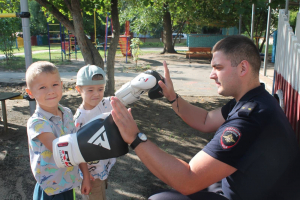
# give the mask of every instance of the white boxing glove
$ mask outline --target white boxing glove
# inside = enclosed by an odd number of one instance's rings
[[[156,98],[159,98],[163,96],[162,91],[159,85],[158,86],[158,81],[161,80],[163,81],[164,79],[160,74],[155,71],[149,70],[145,72],[140,74],[132,80],[123,85],[115,94],[116,97],[126,106],[140,99],[140,97],[142,94],[151,90],[151,96],[149,92],[148,97],[152,99]]]

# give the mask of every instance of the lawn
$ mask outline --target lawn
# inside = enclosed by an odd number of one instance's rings
[[[270,44],[268,50],[268,54],[271,55],[272,55],[272,52],[273,46],[274,45]],[[262,53],[265,53],[265,49],[266,45],[265,44],[262,50]]]
[[[49,56],[49,52],[38,53],[32,54],[32,62],[41,61],[49,61],[57,65],[61,65],[68,64],[70,60],[75,60],[77,55],[77,60],[83,60],[83,56],[79,50],[75,56],[75,52],[74,51],[72,55],[71,53],[71,58],[69,59],[68,55],[61,54],[61,51],[54,51],[56,52],[51,52],[51,55],[50,54]],[[0,69],[6,70],[17,71],[21,70],[22,71],[26,69],[25,59],[25,55],[19,55],[17,56],[13,56],[8,62],[5,60],[0,60]],[[158,51],[156,51],[144,51],[139,55],[154,53]],[[99,50],[100,55],[102,56],[103,60],[105,60],[104,54],[104,50]],[[120,50],[117,50],[116,55],[116,56],[121,57],[123,56]],[[106,52],[106,56],[107,54],[109,52]],[[50,61],[50,56],[51,56],[51,60]],[[63,55],[63,59],[62,56],[62,55]],[[124,58],[125,60],[125,55]]]
[[[31,46],[32,52],[37,51],[45,50],[49,50],[49,45],[44,45],[42,46]],[[14,54],[19,53],[24,53],[24,47],[20,47],[18,50],[16,47],[13,47],[13,52]],[[52,50],[57,50],[61,49],[61,46],[59,45],[51,45],[50,48]],[[0,54],[4,54],[4,52],[0,50]]]
[[[45,46],[32,46],[32,60],[33,62],[40,61],[50,61],[57,65],[62,65],[68,63],[70,59],[73,60],[77,59],[78,60],[83,60],[83,57],[80,50],[75,53],[75,51],[71,54],[71,58],[70,58],[59,50],[61,49],[60,45],[51,45],[51,50],[58,50],[56,51],[51,51],[51,54],[48,53],[49,47],[48,45],[43,45]],[[17,71],[20,70],[24,70],[26,69],[25,65],[25,61],[24,54],[22,55],[16,55],[11,58],[8,62],[5,60],[0,60],[0,69],[7,70]],[[147,51],[143,50],[140,55],[146,54],[157,53],[158,51],[162,51],[163,47],[163,43],[159,42],[145,42],[139,47],[144,48],[161,48],[161,50],[151,50]],[[24,48],[20,48],[18,49],[14,49],[14,54],[20,53],[24,53]],[[122,56],[122,52],[119,48],[116,53],[116,56]],[[100,55],[102,56],[103,60],[105,60],[104,54],[104,50],[99,50]],[[176,46],[186,46],[186,42],[181,42],[183,43],[176,43]],[[41,51],[43,50],[48,50],[45,52],[37,53],[33,53],[37,51]],[[1,52],[0,50],[0,54],[3,54],[2,50]],[[108,52],[109,51],[106,51],[106,56]]]

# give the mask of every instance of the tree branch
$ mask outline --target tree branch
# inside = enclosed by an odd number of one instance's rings
[[[69,17],[64,16],[54,5],[49,2],[45,0],[36,0],[40,5],[47,9],[47,11],[54,15],[56,19],[62,23],[68,30],[74,33],[74,27],[72,23],[68,18]]]
[[[251,34],[249,30],[249,28],[248,30],[244,22],[242,20],[242,25],[248,34],[249,36]]]
[[[72,12],[73,11],[70,3],[68,0],[64,0],[65,3],[69,11]]]

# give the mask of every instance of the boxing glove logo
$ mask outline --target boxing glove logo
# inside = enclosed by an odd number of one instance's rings
[[[107,136],[105,129],[105,128],[103,125],[88,141],[88,143],[100,146],[109,150],[111,150]]]

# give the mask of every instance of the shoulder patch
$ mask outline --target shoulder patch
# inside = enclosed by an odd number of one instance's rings
[[[222,148],[224,149],[228,149],[233,147],[237,144],[240,139],[241,135],[240,131],[237,128],[233,127],[227,127],[223,132],[220,139]]]
[[[246,103],[242,106],[238,112],[238,116],[241,117],[249,117],[252,112],[257,105],[257,103],[255,102],[248,102]]]

